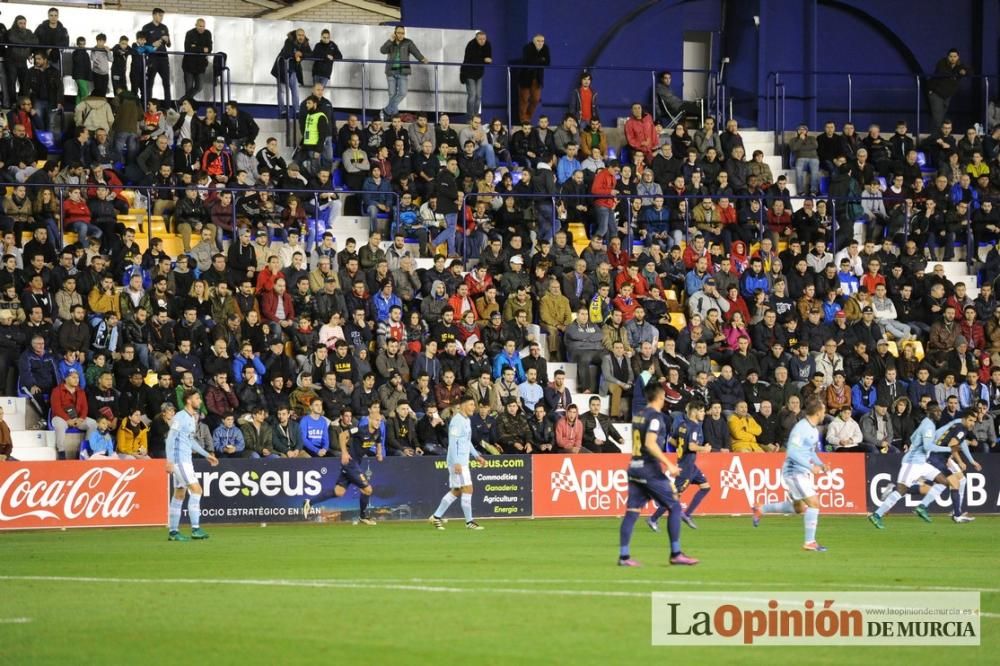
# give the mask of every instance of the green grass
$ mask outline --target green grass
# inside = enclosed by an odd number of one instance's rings
[[[577,592],[625,592],[643,595],[649,591],[871,589],[925,585],[988,588],[982,595],[983,612],[1000,614],[996,581],[999,517],[983,518],[969,525],[954,525],[940,514],[930,526],[910,516],[890,516],[885,531],[877,531],[861,517],[823,517],[819,539],[831,549],[823,554],[800,552],[801,518],[770,517],[755,531],[746,518],[699,518],[699,531],[684,530],[684,550],[703,561],[696,567],[668,567],[666,536],[637,525],[632,554],[645,565],[637,570],[616,568],[617,519],[489,521],[485,532],[470,532],[454,519],[443,533],[423,523],[387,523],[373,527],[305,524],[209,528],[212,538],[204,542],[168,543],[163,529],[41,531],[0,534],[1,575],[143,579],[139,582],[0,579],[0,619],[31,618],[24,624],[0,623],[0,664],[142,664],[191,663],[206,657],[219,664],[576,664],[688,663],[693,664],[914,664],[943,658],[961,664],[996,663],[1000,619],[984,616],[982,645],[977,648],[728,648],[655,648],[650,645],[650,602],[648,596],[602,596]],[[238,584],[155,583],[152,579],[236,579]]]

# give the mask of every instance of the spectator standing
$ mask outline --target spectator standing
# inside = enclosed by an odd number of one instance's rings
[[[14,25],[7,31],[5,40],[7,44],[4,62],[5,83],[4,90],[4,108],[11,108],[18,94],[24,94],[28,70],[27,62],[30,56],[31,47],[38,44],[38,38],[26,26],[25,16],[17,15],[14,21]]]
[[[90,52],[91,76],[93,83],[93,95],[99,97],[107,97],[110,77],[110,70],[113,58],[111,50],[107,45],[107,36],[103,33],[99,33],[95,39],[95,49]]]
[[[519,116],[522,123],[526,122],[530,123],[535,112],[541,101],[542,90],[544,83],[544,68],[551,64],[550,52],[543,34],[536,34],[529,43],[525,45],[522,51],[521,64],[527,66],[520,70],[518,79],[519,99]]]
[[[163,88],[163,94],[162,99],[169,104],[172,100],[170,88],[170,71],[167,50],[171,45],[171,41],[168,27],[163,22],[164,10],[160,8],[154,8],[152,12],[152,21],[143,26],[142,31],[146,38],[147,43],[153,48],[153,54],[146,56],[145,69],[145,85],[147,98],[153,96],[153,84],[157,75],[159,74]]]
[[[185,34],[184,49],[185,54],[182,59],[182,69],[184,74],[185,96],[193,99],[201,91],[202,83],[201,78],[209,67],[207,54],[211,53],[213,49],[213,40],[212,33],[206,29],[206,21],[202,18],[198,18],[194,27]]]
[[[492,45],[488,40],[485,32],[479,30],[466,46],[462,66],[460,70],[460,80],[466,87],[467,96],[466,113],[468,120],[480,112],[482,101],[482,82],[485,70],[484,64],[492,64]]]
[[[329,29],[324,29],[321,33],[321,40],[313,47],[313,56],[316,60],[313,65],[312,74],[314,87],[318,84],[324,87],[328,84],[332,75],[333,65],[334,61],[343,59],[343,56],[337,44],[332,41]]]
[[[948,51],[947,55],[936,63],[934,71],[928,81],[928,92],[929,108],[932,120],[932,127],[940,127],[946,119],[951,99],[957,90],[960,79],[968,74],[968,67],[961,62],[959,53],[957,49],[953,48]]]
[[[47,21],[40,23],[34,31],[38,44],[43,46],[54,47],[44,51],[48,61],[58,68],[61,61],[61,53],[59,47],[69,47],[69,33],[59,19],[59,10],[53,7],[48,10]]]
[[[385,68],[388,88],[388,101],[382,112],[382,119],[387,120],[397,113],[400,105],[406,97],[408,85],[408,79],[411,73],[411,59],[415,58],[425,65],[428,61],[411,39],[407,38],[404,26],[395,26],[391,40],[387,40],[380,48],[380,52],[387,56]]]
[[[808,126],[803,123],[798,126],[795,136],[789,142],[790,154],[795,158],[796,185],[798,194],[803,195],[807,192],[816,192],[819,184],[819,160],[817,150],[817,138],[808,134]],[[809,188],[807,191],[806,178],[807,172],[809,177]]]
[[[90,55],[86,48],[86,40],[83,36],[76,39],[76,47],[72,54],[71,74],[77,89],[76,104],[80,104],[82,100],[89,96],[92,84],[93,74]]]
[[[599,120],[597,93],[592,87],[592,77],[590,73],[585,71],[580,76],[579,84],[571,93],[569,108],[569,113],[573,115],[582,126]]]
[[[286,86],[291,97],[287,101],[288,106],[293,109],[299,107],[299,87],[303,82],[301,62],[304,58],[310,56],[312,51],[304,30],[300,28],[289,32],[282,48],[275,60],[270,73],[277,79],[277,97],[280,115],[286,103]]]

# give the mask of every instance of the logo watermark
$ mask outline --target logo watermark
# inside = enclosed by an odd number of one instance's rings
[[[980,645],[980,594],[976,592],[735,592],[652,592],[652,645],[704,645],[727,646],[767,645],[825,645],[850,646]]]

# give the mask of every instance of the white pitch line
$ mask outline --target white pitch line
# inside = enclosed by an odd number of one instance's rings
[[[0,624],[26,624],[31,622],[33,620],[31,618],[23,617],[18,617],[14,618],[0,618]]]
[[[251,586],[331,589],[373,589],[441,593],[482,593],[539,596],[569,596],[647,598],[652,590],[644,592],[491,587],[459,587],[421,584],[417,582],[393,582],[379,579],[357,580],[322,580],[268,579],[214,579],[176,578],[164,579],[142,578],[48,576],[26,576],[0,575],[0,581],[74,582],[85,583],[140,584],[209,585]],[[524,579],[468,579],[472,582],[498,584]],[[981,617],[998,618],[1000,614],[982,612]],[[407,579],[411,581],[431,582],[429,579]],[[672,581],[648,581],[670,585]],[[690,584],[703,584],[695,581],[686,581]]]

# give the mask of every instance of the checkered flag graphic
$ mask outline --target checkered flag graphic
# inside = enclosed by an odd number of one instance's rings
[[[720,475],[720,480],[722,488],[730,488],[734,490],[746,490],[745,478],[743,474],[739,472],[730,470],[723,470]]]
[[[575,477],[559,472],[553,472],[551,476],[551,486],[554,491],[575,492],[577,491],[577,483]]]

